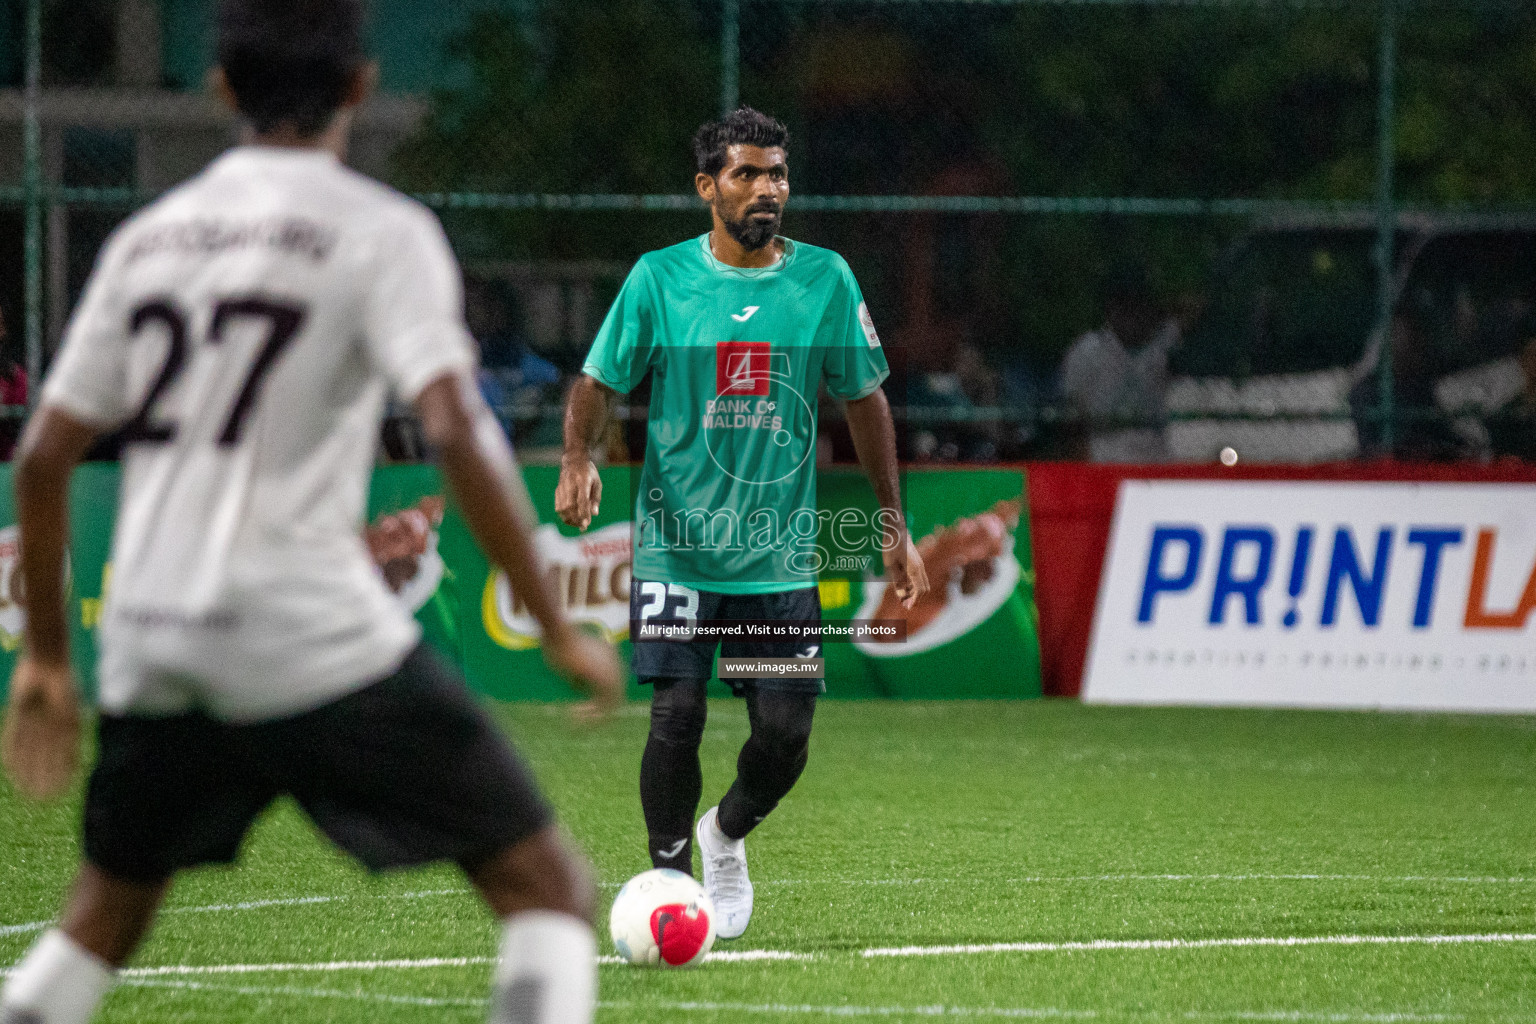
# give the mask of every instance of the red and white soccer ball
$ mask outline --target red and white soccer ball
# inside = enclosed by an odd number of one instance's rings
[[[617,895],[610,914],[610,930],[615,947],[622,958],[632,964],[667,968],[692,966],[700,963],[711,948],[716,938],[713,904],[703,887],[690,875],[672,869],[654,869],[639,874],[626,883]]]

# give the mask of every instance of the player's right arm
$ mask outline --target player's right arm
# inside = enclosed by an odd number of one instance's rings
[[[602,489],[600,474],[590,455],[600,440],[609,418],[614,391],[593,377],[583,373],[570,390],[564,418],[564,444],[555,498],[556,512],[566,524],[585,530],[599,511]]]
[[[608,313],[589,352],[583,372],[571,389],[565,412],[561,469],[556,491],[556,511],[564,523],[585,530],[598,513],[602,490],[599,472],[591,457],[607,426],[614,394],[627,394],[637,386],[649,368],[654,349],[652,338],[654,279],[644,259],[633,268]]]
[[[837,265],[842,285],[829,301],[820,337],[827,346],[824,368],[828,393],[842,400],[857,456],[872,486],[880,508],[882,557],[888,580],[904,606],[910,610],[929,587],[922,556],[907,529],[901,502],[895,432],[889,405],[881,385],[890,373],[874,324],[851,270],[840,259]]]
[[[27,606],[24,651],[11,676],[9,700],[0,746],[5,769],[21,793],[36,800],[58,796],[69,786],[78,763],[80,718],[78,690],[71,664],[65,600],[64,561],[68,535],[68,491],[71,472],[99,433],[95,428],[56,408],[43,407],[28,424],[12,468],[21,544],[20,575]]]
[[[593,698],[587,710],[601,712],[616,705],[622,694],[622,674],[613,647],[574,627],[565,616],[532,540],[537,521],[508,441],[475,384],[475,349],[463,318],[462,286],[457,265],[440,225],[429,212],[416,206],[395,210],[396,219],[380,226],[367,303],[365,335],[371,356],[396,393],[413,404],[466,524],[491,562],[503,570],[541,628],[545,658],[552,668],[586,688]]]
[[[78,690],[71,663],[65,596],[65,561],[69,529],[69,483],[72,471],[98,435],[123,423],[131,416],[127,383],[125,318],[114,271],[118,246],[109,241],[95,269],[42,390],[40,406],[28,422],[13,462],[13,482],[20,539],[19,584],[27,605],[22,654],[13,671],[4,726],[0,734],[0,760],[21,793],[36,800],[59,795],[69,786],[78,763],[80,718]]]
[[[504,435],[469,374],[455,372],[438,377],[423,388],[414,403],[425,433],[468,527],[491,562],[501,568],[540,626],[545,657],[551,667],[587,688],[592,698],[590,712],[605,713],[617,705],[622,696],[622,673],[612,646],[574,627],[564,614],[535,547],[532,532],[538,522]]]

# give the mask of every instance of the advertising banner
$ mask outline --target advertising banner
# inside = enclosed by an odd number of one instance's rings
[[[1536,609],[1536,486],[1516,484],[1124,481],[1121,486],[1099,598],[1083,697],[1090,702],[1129,704],[1188,704],[1536,712],[1536,639],[1530,616]]]
[[[908,614],[885,595],[878,549],[856,530],[843,530],[838,515],[853,509],[872,522],[875,505],[868,484],[858,470],[833,470],[818,476],[819,590],[827,623],[873,618],[906,618],[909,635],[904,643],[828,642],[823,650],[828,697],[1026,697],[1040,694],[1039,650],[1023,474],[1017,470],[913,472],[904,479],[911,531],[921,541],[935,590]],[[544,666],[536,627],[503,573],[492,570],[449,500],[438,472],[428,465],[382,466],[374,472],[363,538],[389,587],[417,618],[429,643],[461,666],[474,689],[502,700],[569,700],[576,694]],[[571,618],[619,643],[627,664],[632,550],[632,471],[623,467],[603,470],[604,494],[600,514],[584,534],[557,524],[552,505],[558,468],[532,465],[523,472],[540,522],[535,541]],[[111,573],[109,557],[119,475],[116,464],[88,464],[72,480],[69,607],[76,667],[88,693],[94,693],[95,635]],[[16,584],[16,527],[9,465],[0,464],[0,700],[19,649],[24,612]],[[631,681],[631,697],[649,696]]]
[[[824,620],[833,626],[857,619],[906,618],[909,632],[904,643],[827,642],[822,647],[829,698],[969,698],[1032,697],[1041,694],[1040,662],[1023,475],[1019,470],[909,472],[903,479],[910,529],[923,546],[934,591],[908,614],[886,598],[878,549],[858,529],[841,530],[843,520],[872,523],[876,505],[867,481],[857,469],[818,473],[817,492],[821,523],[819,588]],[[558,469],[534,466],[524,471],[541,522],[539,544],[572,617],[628,645],[632,475],[626,468],[604,469],[600,515],[583,535],[554,521],[553,498]],[[465,551],[454,545],[455,576],[475,598],[462,633],[464,665],[477,690],[516,699],[561,699],[570,690],[543,668],[532,626],[501,573],[491,571],[471,542]],[[723,696],[730,691],[716,680],[711,692]],[[463,531],[450,512],[447,528]],[[648,696],[646,689],[632,684],[632,694]]]
[[[1024,474],[1016,470],[909,471],[902,478],[909,528],[923,554],[932,590],[907,613],[879,577],[882,570],[879,551],[845,553],[832,518],[822,528],[830,558],[819,582],[824,618],[828,621],[907,619],[906,638],[899,643],[863,640],[825,645],[828,695],[938,699],[1023,698],[1041,695],[1040,655]],[[819,474],[818,505],[824,511],[875,508],[873,495],[861,472],[851,469]]]

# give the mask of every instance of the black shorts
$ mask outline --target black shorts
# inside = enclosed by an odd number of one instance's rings
[[[131,881],[152,882],[200,864],[233,862],[254,819],[280,795],[292,795],[323,833],[373,871],[448,859],[470,868],[546,827],[553,818],[531,775],[455,673],[424,647],[417,647],[394,675],[311,711],[289,718],[246,725],[227,724],[197,713],[158,718],[100,716],[99,754],[87,791],[84,826],[85,856],[106,873]]]
[[[812,587],[767,594],[739,595],[697,590],[678,584],[632,580],[630,594],[631,638],[638,636],[639,623],[690,625],[700,621],[737,621],[752,620],[819,624],[822,616],[818,588]],[[633,668],[642,683],[654,678],[710,679],[714,674],[716,647],[723,658],[780,658],[821,656],[819,643],[712,639],[691,640],[661,639],[633,641]],[[766,677],[754,680],[725,680],[739,697],[746,687],[817,693],[826,692],[822,679]]]

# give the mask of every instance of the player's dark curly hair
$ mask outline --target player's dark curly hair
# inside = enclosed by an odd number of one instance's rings
[[[364,0],[222,0],[219,11],[218,60],[235,96],[239,111],[262,133],[286,123],[306,138],[323,132],[343,102],[352,77],[366,58],[363,44]]]
[[[768,148],[777,147],[788,149],[789,132],[781,122],[750,107],[741,106],[720,120],[709,122],[700,127],[693,139],[693,147],[699,172],[715,177],[725,165],[728,146],[739,144]]]

